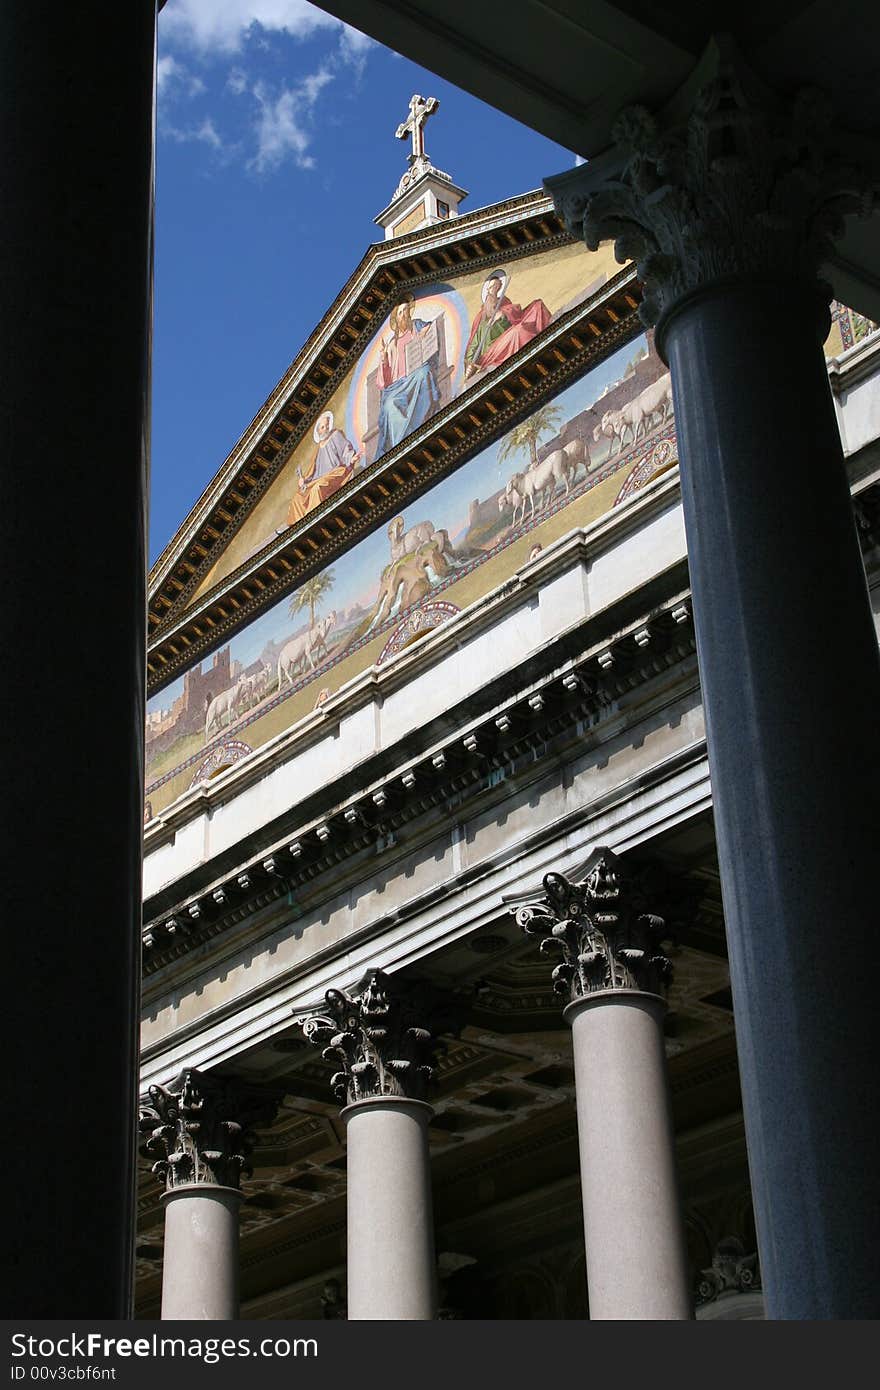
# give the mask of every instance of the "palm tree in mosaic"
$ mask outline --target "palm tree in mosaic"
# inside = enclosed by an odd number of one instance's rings
[[[317,608],[333,586],[334,578],[332,569],[318,573],[301,585],[290,599],[288,606],[289,617],[294,618],[307,607],[309,611],[309,624],[310,628],[314,627]]]
[[[562,422],[563,412],[559,406],[551,403],[541,408],[510,431],[502,441],[498,451],[499,462],[525,451],[529,453],[529,467],[534,467],[538,461],[537,451],[538,443],[542,435],[557,432]]]

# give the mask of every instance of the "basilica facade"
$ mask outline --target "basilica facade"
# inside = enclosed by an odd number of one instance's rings
[[[412,144],[406,167],[368,251],[151,572],[144,820],[144,901],[137,1314],[170,1318],[761,1318],[763,1311],[679,470],[679,447],[670,371],[645,321],[642,281],[606,238],[590,250],[541,191],[467,213],[464,191],[427,156],[424,125],[438,103],[415,96],[397,134]],[[880,335],[866,318],[834,302],[824,354],[875,614],[880,608]]]

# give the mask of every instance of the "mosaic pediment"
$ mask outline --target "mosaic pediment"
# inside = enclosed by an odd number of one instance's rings
[[[297,525],[339,489],[353,481],[453,403],[464,391],[504,367],[557,319],[591,295],[619,270],[608,248],[592,254],[576,243],[516,260],[400,291],[334,392],[302,427],[269,489],[203,577],[188,602],[191,606],[240,566]]]

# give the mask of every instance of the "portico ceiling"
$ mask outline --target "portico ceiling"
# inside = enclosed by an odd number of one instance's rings
[[[594,158],[611,144],[611,125],[620,108],[633,103],[662,108],[688,77],[713,33],[731,33],[751,66],[767,85],[784,95],[812,85],[830,92],[841,128],[864,135],[877,134],[880,120],[875,91],[880,54],[880,29],[869,8],[855,0],[769,0],[758,8],[716,0],[670,5],[638,0],[507,0],[501,3],[462,4],[452,0],[319,0],[320,7],[583,157]],[[880,317],[880,243],[876,213],[869,221],[849,219],[834,262],[827,268],[837,298],[877,321]]]

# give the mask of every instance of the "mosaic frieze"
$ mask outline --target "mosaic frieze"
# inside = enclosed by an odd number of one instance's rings
[[[149,701],[147,720],[147,795],[153,815],[196,782],[216,774],[320,706],[347,681],[372,665],[383,665],[495,587],[552,541],[623,503],[677,461],[668,373],[645,335],[625,345],[426,493],[419,501],[368,536],[242,630],[208,660],[197,664]]]

